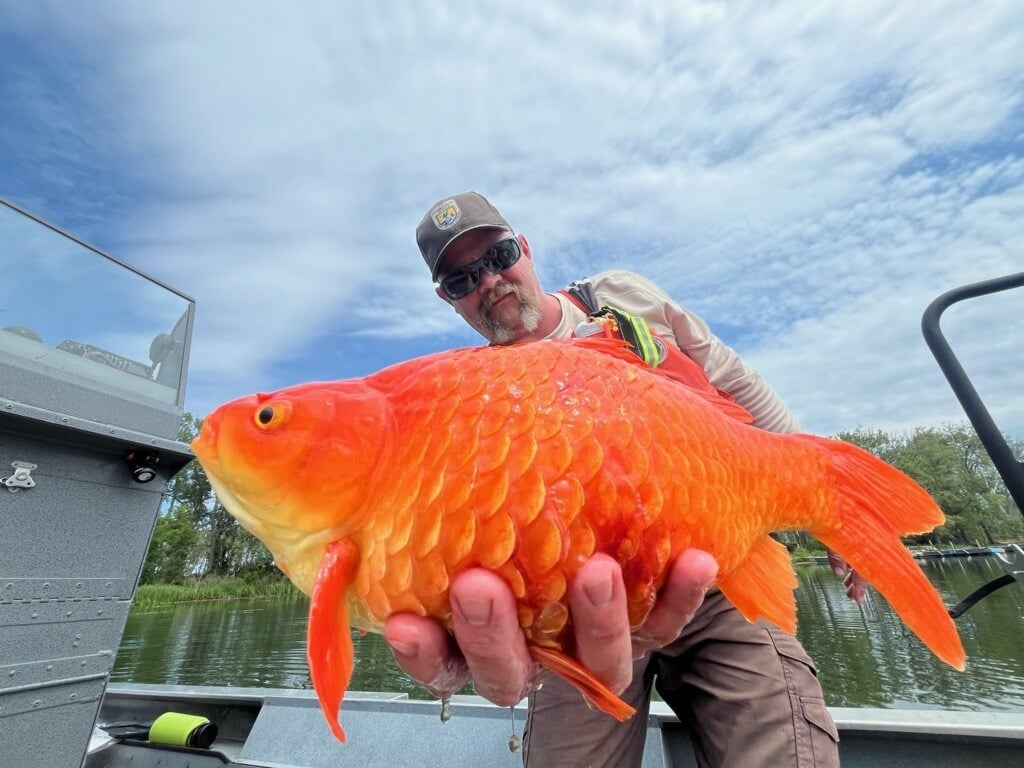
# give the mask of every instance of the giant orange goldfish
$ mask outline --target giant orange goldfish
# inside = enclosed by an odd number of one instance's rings
[[[634,712],[561,648],[571,630],[565,589],[581,564],[597,551],[612,555],[623,567],[631,622],[644,620],[673,560],[689,546],[713,553],[719,564],[717,586],[749,621],[762,616],[788,631],[795,631],[795,577],[787,550],[768,535],[775,530],[804,528],[843,557],[883,594],[919,638],[947,663],[962,669],[965,653],[944,604],[898,537],[941,525],[943,514],[922,487],[881,460],[849,443],[813,436],[769,433],[749,426],[750,416],[733,403],[690,389],[643,365],[621,342],[593,338],[458,350],[398,364],[365,378],[303,385],[231,401],[207,417],[193,447],[223,505],[271,550],[278,565],[311,600],[307,650],[313,683],[332,731],[344,741],[337,714],[352,671],[353,653],[349,625],[380,632],[390,614],[409,611],[450,623],[449,585],[456,573],[481,566],[503,576],[518,601],[519,620],[537,662],[575,684],[598,707],[623,720]]]

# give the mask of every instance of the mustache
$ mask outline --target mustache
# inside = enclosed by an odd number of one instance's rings
[[[481,309],[485,312],[489,312],[495,303],[509,294],[514,294],[521,303],[524,299],[521,287],[515,283],[507,282],[502,282],[493,287],[483,298],[481,304]]]

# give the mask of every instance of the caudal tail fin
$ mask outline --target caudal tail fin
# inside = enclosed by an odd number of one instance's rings
[[[966,656],[955,626],[941,598],[898,537],[929,531],[942,524],[944,517],[939,507],[924,489],[903,473],[859,447],[841,441],[807,436],[831,455],[832,487],[836,497],[836,518],[828,525],[810,529],[811,533],[829,548],[834,550],[881,593],[908,626],[935,655],[958,670],[963,670]]]

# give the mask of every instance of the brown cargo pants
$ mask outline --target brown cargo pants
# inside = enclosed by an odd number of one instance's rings
[[[636,663],[633,681],[621,697],[637,709],[637,715],[623,723],[588,707],[579,692],[560,679],[550,675],[531,697],[525,736],[524,765],[529,768],[639,768],[642,761],[652,683],[687,728],[693,741],[697,763],[704,768],[838,768],[838,730],[827,710],[813,664],[796,638],[763,621],[750,625],[718,590],[711,590],[693,620],[674,643]]]

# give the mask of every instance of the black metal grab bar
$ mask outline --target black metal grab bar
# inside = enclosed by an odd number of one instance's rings
[[[953,304],[963,300],[1024,286],[1024,272],[1021,272],[952,289],[936,298],[926,309],[922,318],[922,331],[926,342],[989,455],[1019,510],[1024,514],[1024,464],[1014,456],[1012,449],[999,429],[940,329],[939,321],[943,311]]]

